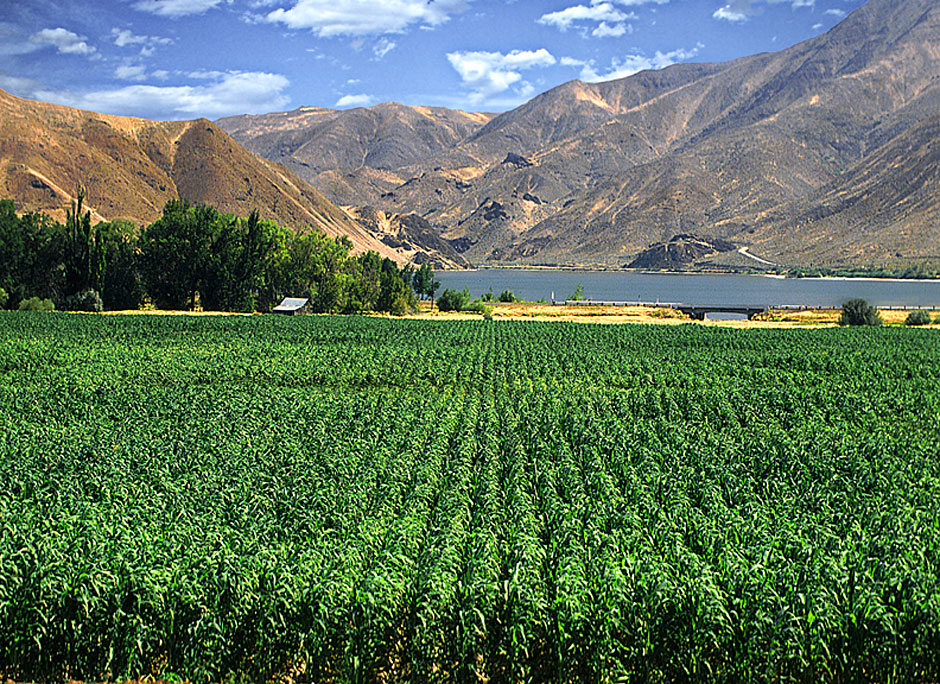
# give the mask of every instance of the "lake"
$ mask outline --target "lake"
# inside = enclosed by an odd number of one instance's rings
[[[491,290],[496,297],[507,288],[522,300],[565,301],[581,284],[583,299],[715,306],[747,305],[764,306],[798,305],[807,306],[840,306],[848,299],[860,297],[877,306],[919,306],[927,308],[940,308],[940,280],[832,279],[805,278],[791,279],[754,275],[653,273],[535,269],[483,269],[472,271],[446,271],[435,274],[441,285],[438,294],[445,289],[469,289],[474,298]]]

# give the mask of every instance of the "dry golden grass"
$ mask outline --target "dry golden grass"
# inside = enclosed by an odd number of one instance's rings
[[[632,323],[655,324],[676,324],[692,322],[690,318],[675,310],[661,307],[627,306],[572,306],[535,303],[491,303],[491,311],[493,320],[542,320],[613,324]],[[702,325],[747,329],[778,328],[829,327],[838,325],[840,311],[833,309],[789,311],[773,310],[757,317],[753,320],[709,320],[697,322]],[[428,302],[421,302],[419,313],[407,317],[411,318],[441,320],[469,320],[481,318],[481,314],[474,312],[440,312]],[[903,325],[909,311],[881,310],[881,314],[886,325]],[[938,311],[931,311],[931,318],[936,319]],[[924,327],[940,327],[936,325]]]
[[[489,303],[493,320],[535,320],[609,324],[639,323],[672,325],[692,322],[690,318],[675,310],[663,307],[625,306],[572,306],[537,303]],[[840,310],[821,309],[794,311],[772,310],[751,320],[716,320],[696,321],[701,325],[742,329],[783,328],[809,328],[832,327],[838,325]],[[369,314],[380,317],[431,320],[473,320],[483,318],[478,312],[442,312],[429,302],[421,301],[418,312],[401,317],[395,317],[388,314]],[[233,313],[204,311],[168,311],[153,309],[104,312],[110,315],[116,314],[133,315],[247,316],[258,314]],[[886,325],[903,325],[910,311],[879,310]],[[936,320],[940,311],[930,311],[931,319]],[[940,328],[936,323],[923,328]]]

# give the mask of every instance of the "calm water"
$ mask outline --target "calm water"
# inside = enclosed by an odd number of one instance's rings
[[[759,276],[704,274],[649,274],[630,272],[609,272],[493,269],[487,270],[436,273],[436,279],[442,283],[438,294],[445,289],[463,290],[466,286],[475,298],[490,290],[497,296],[504,290],[510,290],[519,298],[527,300],[565,301],[581,283],[584,299],[673,303],[693,305],[775,305],[840,306],[848,299],[861,297],[878,306],[917,306],[940,308],[940,281],[895,281],[871,279],[786,279]]]

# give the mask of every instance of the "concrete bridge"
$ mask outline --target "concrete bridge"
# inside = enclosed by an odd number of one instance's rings
[[[711,306],[679,305],[676,309],[696,320],[705,320],[708,313],[726,313],[742,315],[746,315],[747,319],[749,320],[760,314],[765,313],[769,307],[756,305],[750,306],[719,305]]]
[[[759,314],[766,312],[771,307],[755,305],[740,306],[730,305],[689,305],[671,302],[658,302],[595,300],[567,300],[564,305],[573,306],[635,306],[653,308],[668,308],[679,311],[696,320],[705,320],[708,313],[727,313],[745,315],[750,319]]]

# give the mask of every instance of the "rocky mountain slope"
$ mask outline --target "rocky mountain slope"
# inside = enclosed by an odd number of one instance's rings
[[[428,119],[420,109],[391,104],[342,112],[318,110],[224,120],[219,124],[258,153],[288,164],[334,199],[396,213],[418,213],[474,263],[624,264],[644,250],[680,234],[707,235],[750,248],[751,252],[783,264],[833,264],[915,259],[940,254],[940,234],[936,115],[940,110],[940,5],[934,0],[871,0],[827,33],[782,51],[751,56],[720,64],[684,64],[595,85],[572,81],[540,95],[519,108],[494,117],[438,110]]]
[[[316,228],[331,236],[348,235],[356,251],[372,249],[403,263],[420,254],[419,260],[434,260],[443,265],[457,265],[447,257],[441,257],[436,250],[414,243],[407,251],[390,246],[383,231],[371,230],[282,166],[251,154],[208,120],[165,122],[111,116],[18,98],[0,91],[0,197],[14,199],[20,211],[42,211],[62,220],[80,183],[87,187],[86,205],[96,220],[126,219],[143,226],[159,217],[167,200],[179,198],[213,205],[224,212],[245,216],[254,208],[264,217],[299,232]]]

